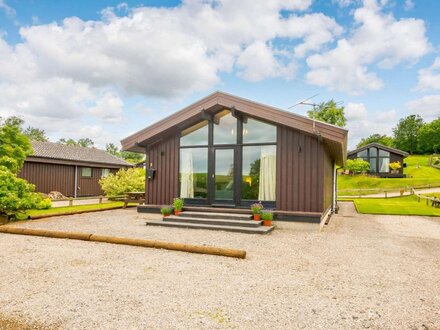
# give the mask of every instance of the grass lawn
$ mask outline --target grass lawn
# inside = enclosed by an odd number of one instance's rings
[[[370,214],[399,215],[411,215],[434,216],[440,216],[440,208],[436,208],[426,204],[426,201],[422,199],[419,203],[416,196],[412,195],[412,196],[399,197],[386,199],[380,198],[356,198],[352,199],[356,206],[356,208],[359,213]]]
[[[32,217],[37,216],[53,215],[58,214],[69,213],[73,213],[83,211],[105,210],[117,208],[121,207],[124,203],[120,201],[113,202],[109,202],[100,204],[92,204],[72,206],[60,207],[52,208],[44,210],[28,210],[26,213],[18,215],[17,217],[20,221],[28,218],[28,216]]]
[[[338,178],[338,185],[339,195],[346,196],[359,195],[359,189],[371,189],[371,191],[365,191],[360,194],[379,193],[385,190],[399,190],[399,188],[423,186],[440,186],[440,170],[439,170],[428,165],[429,159],[429,155],[418,155],[414,156],[410,156],[405,159],[405,163],[407,163],[407,167],[404,171],[408,178],[380,178],[363,175],[358,175],[354,176],[348,175],[340,175]]]

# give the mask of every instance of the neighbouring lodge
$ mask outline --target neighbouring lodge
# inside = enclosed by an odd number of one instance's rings
[[[170,204],[175,197],[183,197],[187,207],[232,209],[247,208],[253,203],[261,201],[265,207],[274,209],[277,219],[319,222],[336,207],[336,167],[344,165],[346,158],[347,130],[272,107],[221,92],[216,92],[197,102],[134,134],[121,141],[124,150],[146,153],[147,176],[146,185],[146,205],[139,206],[138,212],[157,212],[161,205]]]
[[[409,154],[403,151],[377,143],[371,143],[362,147],[349,152],[348,151],[347,158],[350,159],[355,159],[359,158],[367,161],[370,165],[369,173],[380,177],[401,178],[405,176],[403,173],[403,168],[405,167],[404,160]],[[390,169],[390,163],[394,163],[399,162],[401,166],[400,168],[394,171]]]
[[[97,196],[103,193],[99,184],[100,178],[109,174],[117,172],[119,169],[132,167],[133,165],[102,150],[94,148],[89,148],[74,146],[69,146],[57,143],[47,142],[39,142],[33,141],[32,146],[34,150],[34,154],[26,158],[23,168],[18,176],[35,185],[37,191],[47,193],[54,191],[60,192],[64,195],[70,197]]]

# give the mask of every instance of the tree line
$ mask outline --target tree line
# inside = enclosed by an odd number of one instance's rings
[[[393,129],[393,136],[384,135],[377,133],[361,139],[357,146],[359,148],[370,143],[376,142],[390,147],[394,147],[412,154],[431,154],[440,152],[440,117],[431,122],[427,123],[418,115],[411,115],[400,119]],[[307,113],[309,117],[335,125],[344,127],[346,123],[346,119],[343,106],[338,106],[334,100],[318,104],[311,110]]]

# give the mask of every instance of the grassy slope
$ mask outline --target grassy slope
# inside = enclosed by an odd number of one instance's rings
[[[399,215],[411,215],[434,216],[440,216],[440,208],[436,208],[426,204],[426,202],[422,199],[419,203],[416,196],[407,196],[403,197],[383,199],[364,198],[353,199],[354,202],[359,213],[372,214]]]
[[[429,185],[434,186],[440,186],[440,170],[428,166],[429,156],[425,155],[418,155],[416,156],[410,156],[405,159],[408,167],[404,169],[404,173],[407,174],[407,178],[380,178],[361,175],[356,176],[342,175],[338,177],[338,187],[340,195],[355,195],[359,193],[347,191],[353,189],[377,189],[378,191],[388,189],[396,189],[411,186],[425,186]],[[369,193],[373,193],[376,191],[372,191]]]
[[[30,216],[35,216],[50,215],[66,213],[83,211],[104,210],[118,208],[123,206],[123,202],[118,201],[116,202],[110,202],[99,204],[94,204],[82,205],[72,206],[60,207],[52,208],[44,210],[29,210],[24,214],[19,215],[17,219],[26,219]]]

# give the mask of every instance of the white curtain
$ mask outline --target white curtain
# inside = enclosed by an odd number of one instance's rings
[[[192,149],[181,149],[181,162],[180,171],[181,175],[180,194],[180,198],[194,198],[194,175],[193,164]]]
[[[276,191],[275,192],[276,184],[276,150],[274,146],[262,146],[261,149],[260,167],[259,188],[259,192],[258,199],[262,201],[275,201]]]
[[[389,172],[389,158],[379,158],[380,167],[380,171],[381,173],[385,173]]]

